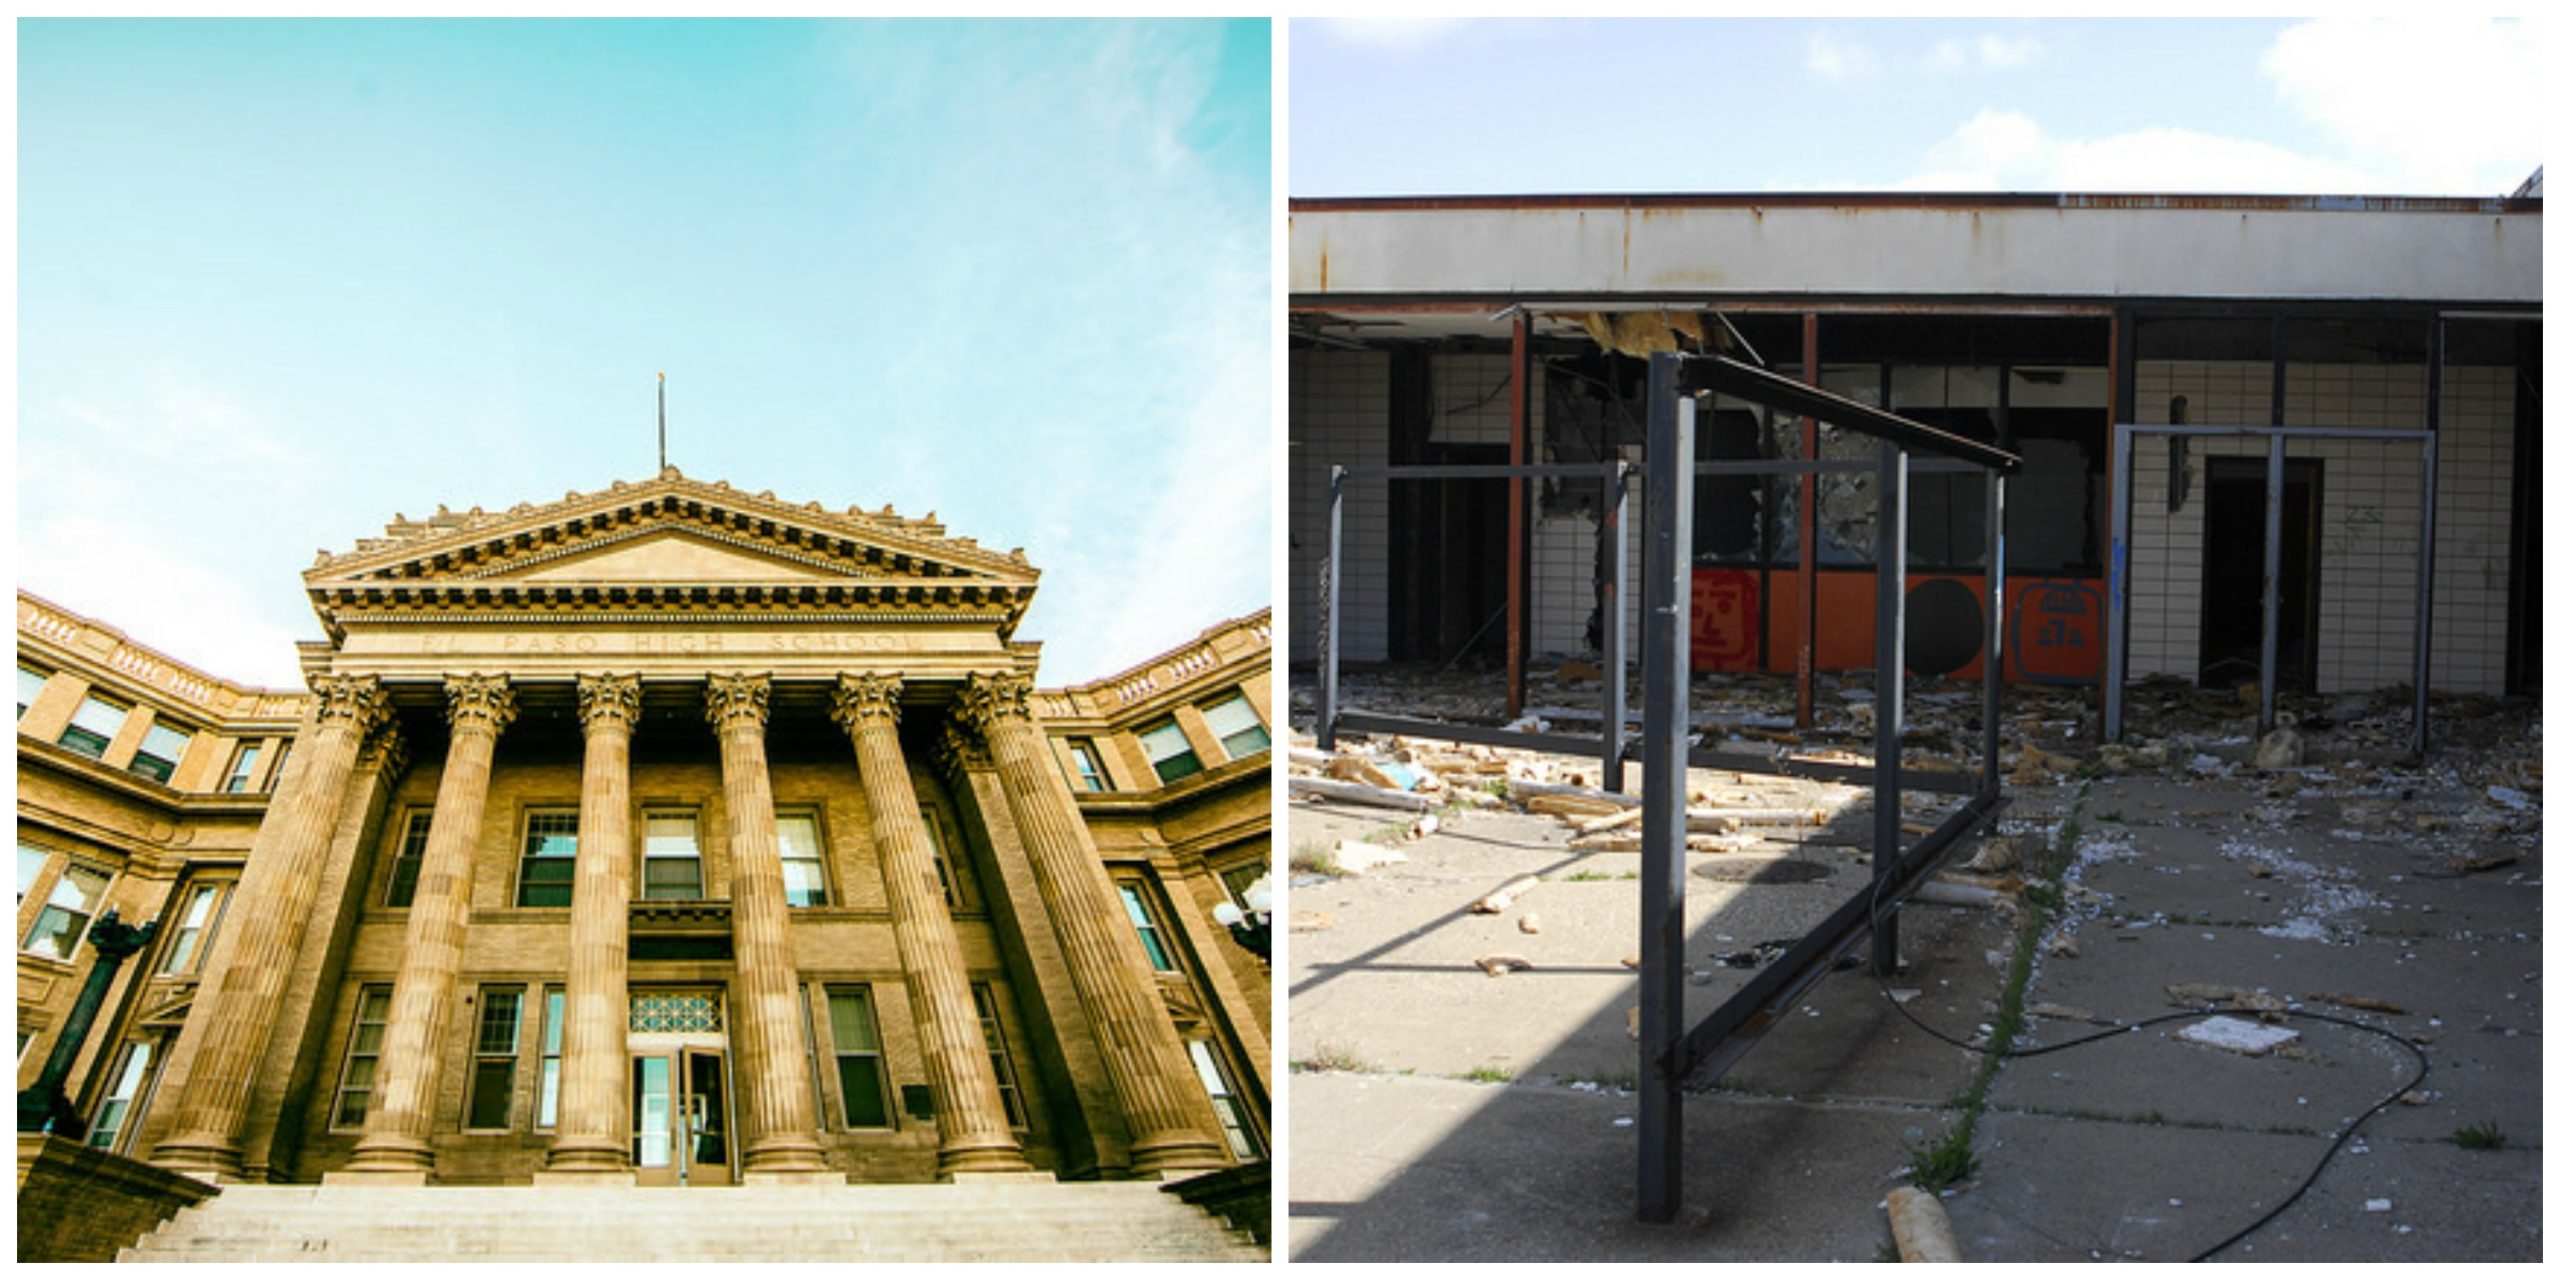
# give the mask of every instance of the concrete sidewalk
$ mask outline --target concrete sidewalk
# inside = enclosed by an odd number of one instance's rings
[[[1470,813],[1399,849],[1409,858],[1359,877],[1292,882],[1289,1256],[1301,1260],[1878,1260],[1892,1247],[1880,1200],[1953,1125],[1981,1059],[1923,1034],[1886,1002],[1888,985],[1932,1028],[1969,1040],[1995,1017],[2018,932],[1999,912],[1914,905],[1905,911],[1903,974],[1833,973],[1727,1077],[1687,1100],[1684,1214],[1664,1227],[1634,1222],[1633,1046],[1634,855],[1567,851],[1562,824],[1518,813]],[[2022,789],[2003,830],[2079,830],[2065,903],[2045,934],[2070,941],[2038,964],[2023,1003],[2127,1020],[2172,1013],[2169,984],[2224,984],[2423,1038],[2433,1065],[2417,1106],[2396,1105],[2369,1123],[2299,1202],[2222,1258],[2361,1260],[2539,1259],[2541,1178],[2538,812],[2479,805],[2475,787],[2402,788],[2387,774],[2174,775]],[[2176,1040],[2180,1022],[1998,1067],[1971,1143],[1980,1167],[1946,1198],[1967,1260],[2184,1259],[2239,1230],[2302,1183],[2341,1124],[2415,1074],[2410,1055],[2381,1037],[2297,1018],[2298,1045],[2262,1058]],[[1785,861],[1830,869],[1811,882],[1732,886],[1691,875],[1691,1023],[1749,977],[1715,958],[1790,935],[1865,882],[1854,847],[1808,844]],[[1292,808],[1292,849],[1371,834],[1407,816],[1303,804]],[[1524,871],[1545,878],[1510,913],[1467,915],[1468,902]],[[2020,1049],[2099,1030],[2064,1014],[2024,1021]],[[2521,854],[2509,865],[2467,876],[2454,866],[2489,849]],[[2454,1134],[2495,1125],[2502,1149],[2465,1149]],[[1531,963],[1497,979],[1475,962],[1502,953]],[[2402,1015],[2320,1001],[2321,996],[2390,1004]]]

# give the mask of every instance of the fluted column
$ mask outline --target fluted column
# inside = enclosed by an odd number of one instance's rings
[[[631,892],[630,743],[639,708],[639,676],[582,676],[577,690],[585,743],[570,931],[570,959],[555,1136],[546,1161],[546,1173],[630,1176],[628,1141],[628,906]]]
[[[515,714],[514,700],[505,676],[463,676],[446,678],[450,739],[412,904],[374,1088],[362,1136],[345,1170],[423,1179],[435,1166],[430,1134],[468,917],[474,855],[479,842],[496,739]]]
[[[1037,883],[1061,940],[1075,988],[1097,1030],[1101,1053],[1130,1130],[1132,1171],[1142,1174],[1231,1163],[1225,1144],[1201,1123],[1211,1115],[1209,1100],[1170,1020],[1115,890],[1028,710],[1029,679],[1016,673],[972,676],[961,695],[959,713],[987,743],[1008,806],[1021,833]]]
[[[744,1153],[745,1174],[789,1177],[826,1171],[816,1130],[811,1069],[796,966],[790,947],[788,907],[764,744],[769,692],[767,676],[712,674],[705,709],[719,739],[731,867],[730,893],[736,970],[734,1024],[739,1040],[742,1091],[750,1129]]]
[[[277,795],[253,842],[232,916],[232,939],[225,968],[207,981],[194,1016],[206,1019],[207,1029],[179,1101],[175,1126],[154,1152],[154,1161],[170,1168],[228,1177],[241,1174],[240,1136],[256,1067],[283,1002],[285,984],[306,934],[328,844],[338,822],[358,753],[368,734],[390,719],[379,681],[369,676],[316,676],[311,682],[317,701],[315,729],[303,745],[300,774]]]
[[[845,676],[837,688],[832,715],[852,738],[879,849],[892,924],[933,1092],[940,1135],[937,1170],[944,1175],[1028,1169],[1006,1117],[974,1001],[959,940],[938,881],[924,819],[909,776],[897,726],[900,683],[896,678]]]

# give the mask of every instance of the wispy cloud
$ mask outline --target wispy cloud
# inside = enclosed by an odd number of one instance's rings
[[[1818,31],[1808,38],[1804,66],[1816,76],[1835,83],[1845,83],[1874,75],[1880,68],[1880,62],[1876,55],[1861,43]]]
[[[1977,70],[2001,70],[2023,66],[2040,58],[2044,52],[2041,42],[2034,36],[2008,37],[1996,34],[1984,34],[1968,39],[1948,38],[1935,42],[1922,60],[1923,68],[1934,73],[1949,74]]]
[[[2228,192],[2328,193],[2372,190],[2376,175],[2360,169],[2302,155],[2271,144],[2172,128],[2149,128],[2086,138],[2056,137],[2023,112],[1983,110],[1926,153],[1927,169],[1895,184],[1899,189],[1944,191],[2047,190],[2101,192],[2223,193]]]
[[[1412,51],[1439,43],[1463,30],[1477,20],[1470,19],[1403,16],[1316,19],[1314,23],[1344,44],[1356,47],[1401,52]]]
[[[2432,16],[2421,18],[2321,18],[2286,28],[2260,60],[2260,71],[2271,81],[2280,101],[2318,128],[2359,164],[2390,176],[2391,190],[2447,194],[2504,193],[2543,162],[2543,126],[2548,117],[2544,24],[2535,20]]]

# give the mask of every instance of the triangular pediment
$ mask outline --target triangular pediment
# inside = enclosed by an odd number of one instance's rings
[[[601,545],[571,548],[528,565],[506,565],[477,579],[490,582],[663,584],[704,582],[813,583],[848,577],[880,576],[837,567],[832,570],[746,548],[727,545],[683,529],[662,529],[594,540]]]
[[[342,614],[414,607],[572,610],[644,602],[661,611],[682,611],[689,602],[747,600],[773,609],[867,607],[952,610],[1001,616],[1009,633],[1039,576],[1018,551],[998,553],[946,533],[934,519],[900,517],[893,508],[832,510],[691,480],[671,471],[655,480],[498,512],[445,510],[420,521],[401,517],[347,554],[323,554],[305,576],[315,604],[334,632]]]

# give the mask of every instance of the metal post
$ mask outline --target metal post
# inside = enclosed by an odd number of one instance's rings
[[[1818,527],[1816,477],[1809,471],[1798,479],[1797,635],[1795,724],[1799,731],[1813,726]],[[1803,382],[1819,388],[1818,315],[1809,312],[1803,318]],[[1818,426],[1813,418],[1801,418],[1801,459],[1807,462],[1815,461],[1819,452]]]
[[[1621,586],[1627,573],[1627,530],[1628,464],[1621,457],[1607,483],[1603,516],[1607,526],[1609,566],[1601,597],[1604,665],[1603,788],[1612,792],[1624,792],[1626,684],[1626,630]]]
[[[1982,754],[1984,776],[1978,794],[1987,799],[1996,798],[2001,792],[2000,757],[2002,693],[2005,655],[2005,474],[1985,467],[1986,564],[1983,713],[1984,735]]]
[[[2263,735],[2274,728],[2278,666],[2279,617],[2285,439],[2282,435],[2270,436],[2266,464],[2266,505],[2264,532],[2261,620],[2259,733]]]
[[[1873,789],[1875,820],[1872,878],[1882,882],[1900,860],[1900,767],[1903,688],[1907,457],[1899,445],[1880,439],[1878,463],[1878,529],[1875,559],[1876,591],[1874,714],[1876,780]],[[1877,973],[1888,974],[1898,971],[1898,913],[1886,913],[1875,925],[1874,956]]]
[[[2421,527],[2419,549],[2415,651],[2413,678],[2413,755],[2422,757],[2428,748],[2428,716],[2431,669],[2432,616],[2438,462],[2438,438],[2430,433],[2423,441],[2423,473]]]
[[[2113,464],[2110,500],[2111,524],[2106,565],[2106,651],[2104,681],[2103,740],[2110,743],[2122,741],[2127,644],[2126,579],[2129,539],[2131,461],[2134,433],[2120,423],[2113,427]]]
[[[1690,594],[1685,580],[1690,566],[1696,404],[1679,391],[1680,356],[1659,352],[1649,357],[1648,438],[1644,467],[1647,525],[1644,565],[1647,611],[1645,622],[1643,830],[1640,893],[1639,1049],[1637,1215],[1642,1222],[1667,1222],[1676,1215],[1681,1197],[1682,1096],[1671,1060],[1684,1032],[1685,936],[1686,761],[1688,757]]]
[[[1526,652],[1529,646],[1527,487],[1525,478],[1515,475],[1507,481],[1508,506],[1506,564],[1506,718],[1517,719],[1523,714],[1526,700]],[[1529,349],[1532,338],[1531,314],[1523,307],[1514,313],[1510,359],[1510,417],[1509,464],[1516,467],[1529,464]]]
[[[159,932],[157,919],[138,926],[125,924],[111,908],[88,929],[87,937],[93,952],[92,965],[37,1080],[18,1094],[18,1130],[21,1134],[50,1132],[75,1141],[86,1138],[88,1121],[77,1112],[64,1087],[123,961],[150,943]],[[112,1068],[109,1055],[102,1053],[100,1060]]]
[[[1335,719],[1338,707],[1339,628],[1341,605],[1340,562],[1341,558],[1343,490],[1346,470],[1338,465],[1330,468],[1328,484],[1328,543],[1318,586],[1323,621],[1319,636],[1316,738],[1320,750],[1331,751],[1335,745]]]

